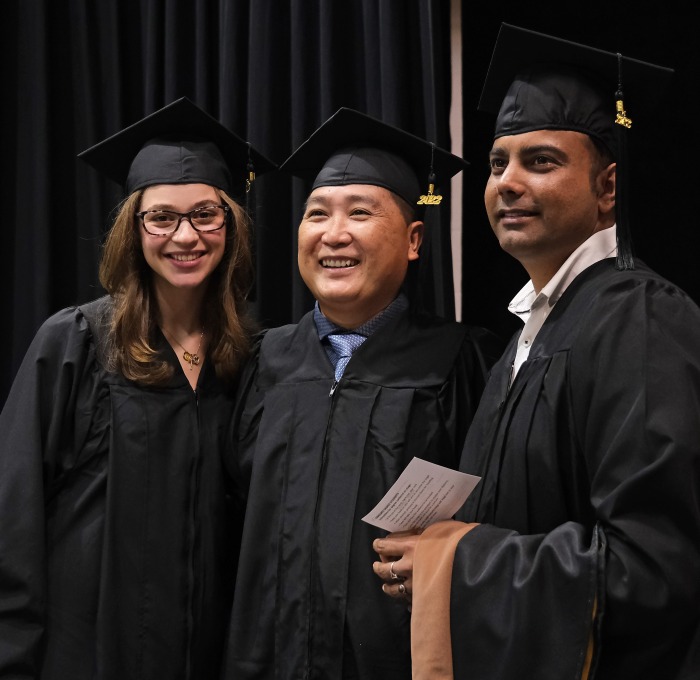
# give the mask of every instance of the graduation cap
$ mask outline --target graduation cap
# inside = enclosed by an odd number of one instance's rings
[[[467,161],[423,139],[353,109],[341,107],[284,161],[279,170],[313,181],[312,190],[324,186],[340,186],[354,184],[370,184],[388,189],[412,205],[439,205],[442,197],[434,192],[438,182],[444,182],[469,165]]]
[[[497,113],[494,138],[540,130],[573,130],[587,134],[603,143],[617,162],[616,210],[618,248],[617,267],[623,269],[634,268],[627,215],[627,136],[635,118],[639,116],[646,120],[669,82],[674,70],[628,57],[503,23],[498,35],[478,107],[482,111]]]
[[[158,184],[205,183],[219,188],[234,196],[241,196],[250,186],[256,175],[274,169],[275,165],[245,141],[229,130],[186,97],[182,97],[77,155],[97,170],[124,187],[127,195],[138,189]]]

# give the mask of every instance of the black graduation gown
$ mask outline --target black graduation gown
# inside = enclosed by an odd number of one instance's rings
[[[405,604],[386,597],[373,570],[372,540],[386,533],[360,520],[388,490],[414,455],[454,469],[488,369],[502,347],[491,345],[486,353],[478,343],[495,341],[487,332],[451,322],[418,327],[406,314],[380,328],[353,355],[333,395],[334,371],[319,339],[311,312],[297,324],[268,331],[245,383],[235,427],[239,440],[231,471],[248,500],[224,677],[231,680],[300,678],[408,680],[411,676],[409,627],[410,615]]]
[[[70,680],[200,680],[217,677],[230,603],[231,541],[227,534],[227,501],[220,449],[226,440],[233,402],[205,360],[196,394],[187,381],[172,350],[161,336],[163,351],[177,368],[171,383],[161,388],[145,388],[105,371],[100,362],[94,332],[80,307],[61,310],[42,325],[26,354],[0,418],[0,677]],[[94,315],[97,302],[86,306]]]
[[[483,523],[461,539],[455,555],[451,604],[452,637],[455,679],[491,680],[580,678],[596,607],[594,678],[617,680],[700,678],[700,310],[683,292],[639,263],[636,271],[618,272],[609,258],[588,268],[574,280],[550,313],[508,393],[508,379],[515,354],[517,334],[493,371],[465,446],[461,470],[484,477],[458,518]]]

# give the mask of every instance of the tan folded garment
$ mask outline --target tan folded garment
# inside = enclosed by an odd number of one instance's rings
[[[450,593],[455,549],[460,539],[477,525],[448,520],[433,524],[424,530],[416,545],[413,564],[411,634],[412,674],[413,680],[453,680],[453,672],[450,627]]]

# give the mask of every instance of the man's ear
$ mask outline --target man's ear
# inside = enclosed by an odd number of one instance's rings
[[[614,210],[616,201],[616,163],[612,163],[599,173],[597,180],[597,188],[601,210],[606,213]]]
[[[408,225],[409,248],[408,249],[408,259],[410,262],[419,258],[419,250],[422,243],[424,231],[424,223],[421,221],[414,221]]]

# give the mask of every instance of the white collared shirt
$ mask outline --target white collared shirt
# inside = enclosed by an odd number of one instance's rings
[[[511,373],[511,384],[522,363],[527,359],[535,338],[555,304],[576,276],[591,265],[603,259],[616,256],[616,225],[592,235],[574,251],[540,292],[536,295],[532,279],[518,292],[508,305],[509,311],[519,317],[525,324],[518,341],[516,354]]]

